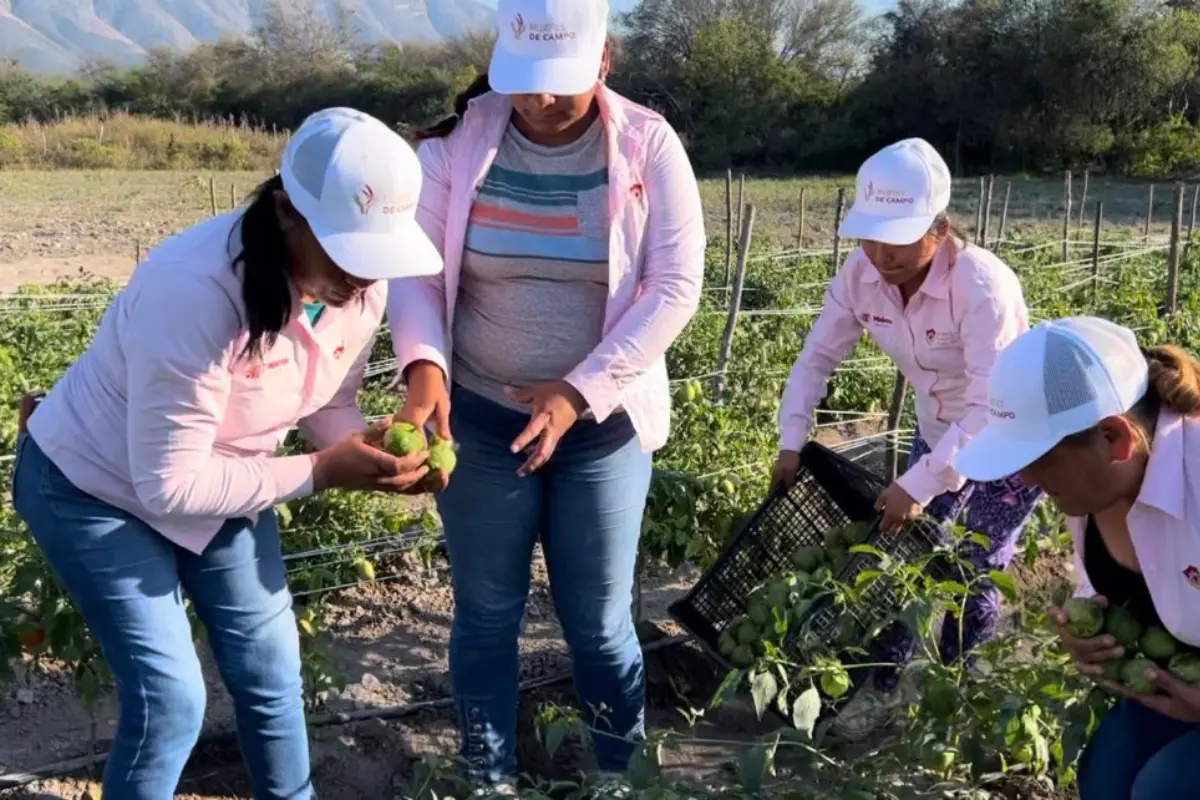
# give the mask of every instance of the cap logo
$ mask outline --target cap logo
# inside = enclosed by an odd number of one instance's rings
[[[880,189],[876,190],[872,185],[868,184],[868,189],[867,200],[882,204],[915,204],[915,199],[909,196],[903,191],[891,189]]]
[[[868,203],[874,199],[875,192],[872,180],[868,182],[865,188],[865,199]]]
[[[522,15],[519,12],[512,21],[511,26],[515,39],[521,39],[525,29],[525,22]]]
[[[543,23],[532,23],[528,25],[528,32],[527,39],[531,41],[552,42],[577,39],[577,33],[563,25],[551,21]],[[522,19],[522,27],[525,24]]]
[[[372,187],[368,183],[355,195],[354,200],[358,207],[361,214],[365,215],[369,213],[375,202],[375,193]]]

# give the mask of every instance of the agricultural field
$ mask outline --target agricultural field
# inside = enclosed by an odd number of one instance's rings
[[[942,701],[914,704],[904,733],[852,748],[825,746],[812,728],[819,699],[808,683],[839,672],[837,664],[795,665],[776,652],[750,671],[736,694],[695,645],[678,643],[666,610],[716,557],[738,524],[763,499],[775,447],[775,413],[782,382],[818,309],[831,268],[837,187],[852,191],[853,177],[746,181],[745,201],[755,205],[755,226],[747,246],[741,304],[724,371],[720,369],[722,335],[729,321],[723,177],[702,182],[711,239],[703,308],[668,356],[676,397],[673,439],[659,454],[643,532],[638,610],[648,654],[649,724],[656,732],[634,776],[648,797],[913,797],[917,796],[1067,798],[1075,754],[1103,706],[1069,671],[1044,627],[1045,608],[1071,581],[1061,521],[1045,508],[1031,525],[1012,573],[1004,633],[981,654],[977,671],[917,662],[912,679]],[[315,782],[323,798],[421,797],[415,784],[439,785],[456,743],[446,670],[451,581],[432,506],[335,492],[280,511],[305,656],[306,699],[312,712]],[[240,198],[262,177],[260,173],[0,171],[0,352],[0,452],[12,452],[16,399],[27,389],[48,386],[85,345],[109,298],[142,252],[166,235]],[[7,504],[0,511],[0,663],[11,667],[0,692],[0,790],[13,786],[13,797],[80,797],[98,773],[93,753],[111,736],[115,709],[102,660]],[[1170,340],[1200,352],[1197,259],[1183,247],[1178,314],[1163,316],[1171,187],[1158,187],[1146,236],[1150,187],[1095,180],[1080,219],[1077,193],[1067,260],[1062,258],[1062,181],[1013,180],[1000,252],[1019,273],[1035,318],[1095,312],[1134,326],[1148,344]],[[541,734],[523,743],[522,767],[541,780],[571,781],[588,762],[571,715],[567,661],[541,566],[536,564],[522,645],[522,723]],[[863,342],[833,378],[817,438],[878,469],[886,442],[905,449],[913,423],[909,406],[889,431],[886,412],[896,373],[878,352]],[[180,790],[192,800],[250,796],[233,741],[228,696],[210,680],[208,725]],[[928,629],[933,610],[959,601],[969,582],[932,584],[913,571],[904,581],[919,630]],[[398,400],[388,391],[390,343],[379,337],[361,402],[370,414],[389,414]],[[956,222],[970,235],[975,227],[978,180],[955,185]],[[1096,199],[1105,204],[1104,224],[1094,260],[1091,216]],[[1007,180],[999,177],[989,227],[995,240]],[[800,189],[806,197],[804,237],[799,236]],[[838,589],[849,601],[865,586]],[[49,778],[20,774],[51,766]],[[12,459],[0,463],[5,485]]]

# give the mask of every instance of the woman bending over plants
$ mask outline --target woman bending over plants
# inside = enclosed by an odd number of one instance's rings
[[[1142,350],[1130,330],[1095,317],[1077,317],[1039,324],[1010,344],[996,360],[989,386],[991,417],[987,427],[956,456],[956,467],[978,481],[1017,471],[1028,485],[1041,487],[1066,516],[1073,536],[1079,584],[1072,601],[1050,612],[1080,670],[1120,697],[1084,751],[1077,774],[1080,800],[1167,800],[1200,796],[1200,608],[1200,364],[1177,346],[1162,346]]]
[[[528,592],[532,551],[541,542],[557,612],[572,653],[576,684],[602,773],[623,773],[643,732],[644,668],[630,603],[644,507],[651,476],[651,452],[665,444],[671,416],[664,354],[697,309],[703,277],[705,240],[699,192],[679,136],[661,116],[610,91],[603,83],[610,63],[607,36],[608,3],[603,0],[501,0],[497,11],[500,30],[490,69],[456,104],[456,115],[426,132],[419,152],[426,176],[418,219],[446,258],[444,276],[392,281],[389,305],[394,345],[408,396],[396,419],[420,426],[431,420],[443,439],[452,431],[459,450],[453,478],[439,470],[439,505],[454,577],[455,610],[450,640],[450,668],[461,728],[463,765],[483,795],[511,792],[517,769],[518,639]]]
[[[1028,315],[1019,281],[1007,265],[990,252],[953,235],[947,214],[952,180],[944,160],[925,140],[913,138],[890,145],[869,158],[858,171],[854,205],[839,229],[842,236],[862,240],[827,286],[823,306],[793,367],[782,400],[779,418],[782,439],[773,478],[776,485],[791,486],[799,468],[799,452],[812,429],[814,411],[826,394],[829,377],[866,331],[915,389],[918,424],[907,470],[877,498],[884,529],[894,529],[923,512],[940,522],[965,514],[965,527],[988,538],[987,547],[970,542],[963,554],[980,571],[1007,568],[1024,522],[1040,498],[1040,492],[1009,476],[986,482],[969,481],[953,468],[954,455],[987,422],[987,382],[997,353],[1028,327]],[[877,668],[838,716],[832,731],[846,739],[859,739],[891,721],[901,704],[896,668]],[[993,585],[983,581],[966,603],[960,642],[958,621],[947,615],[941,631],[940,654],[949,663],[994,635],[1001,595]],[[914,657],[915,637],[902,625],[894,625],[875,642],[872,662],[903,665]]]
[[[351,109],[329,109],[309,117],[288,142],[278,176],[264,183],[247,209],[214,217],[164,242],[137,269],[104,316],[92,344],[29,414],[19,440],[13,487],[13,504],[80,611],[116,678],[120,711],[103,778],[103,797],[124,800],[169,800],[201,730],[206,693],[183,598],[190,597],[233,701],[242,752],[259,800],[313,798],[303,703],[299,643],[273,506],[327,488],[410,491],[424,478],[424,453],[400,460],[378,448],[355,402],[365,364],[384,311],[387,278],[437,273],[442,261],[413,218],[422,179],[416,154],[383,123]],[[318,450],[311,454],[274,456],[285,433],[296,424]]]

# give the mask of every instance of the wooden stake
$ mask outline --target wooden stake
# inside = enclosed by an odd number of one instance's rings
[[[894,481],[899,473],[899,444],[895,433],[898,427],[908,386],[907,379],[898,371],[895,380],[887,417],[887,428],[886,467],[889,481]]]
[[[1081,229],[1084,223],[1085,211],[1085,207],[1088,193],[1090,176],[1090,170],[1085,169],[1083,179],[1083,187],[1080,200],[1079,211],[1079,221],[1078,225]]]
[[[1099,267],[1100,240],[1103,212],[1103,202],[1097,202],[1093,230],[1092,257],[1092,272],[1093,308],[1098,307],[1099,299],[1100,265]]]
[[[215,178],[210,177],[209,182],[210,206],[212,215],[217,215],[217,205],[215,185]]]
[[[725,264],[725,288],[729,288],[731,277],[733,254],[733,205],[732,182],[732,170],[727,168],[726,175],[725,195],[726,203],[726,241]]]
[[[1155,188],[1155,184],[1150,184],[1149,189],[1147,209],[1144,228],[1144,237],[1147,241],[1150,237],[1153,212]]]
[[[1065,262],[1069,261],[1070,255],[1070,227],[1072,204],[1072,178],[1070,170],[1064,172],[1063,226],[1062,247],[1062,255],[1061,260]]]
[[[1173,201],[1173,209],[1168,256],[1167,274],[1166,313],[1174,313],[1178,306],[1178,293],[1180,254],[1185,188],[1184,183],[1180,182],[1175,185]]]
[[[838,188],[834,224],[834,235],[831,274],[835,274],[840,266],[840,248],[841,242],[839,230],[845,207],[846,190],[843,186]]]
[[[740,308],[744,283],[746,264],[751,241],[756,208],[752,204],[747,206],[740,233],[738,254],[728,306],[728,314],[719,349],[717,365],[717,376],[714,388],[714,401],[721,403],[726,384],[726,370],[730,355],[734,333]]]
[[[1012,187],[1011,180],[1006,183],[1005,193],[997,236],[995,246],[998,248],[1004,240],[1006,231],[1007,219]]]
[[[980,231],[979,244],[983,247],[987,247],[988,236],[988,232],[992,210],[992,206],[995,182],[995,176],[990,174],[987,178],[982,220],[982,226]]]
[[[984,209],[986,189],[986,177],[980,177],[980,182],[976,213],[975,234],[976,244],[982,245],[983,240],[982,237],[984,222]]]
[[[797,247],[799,249],[803,249],[804,245],[806,206],[806,188],[801,186],[799,198],[799,217]]]

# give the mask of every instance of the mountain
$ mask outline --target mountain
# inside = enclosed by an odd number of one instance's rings
[[[0,0],[0,57],[15,58],[31,70],[42,73],[71,72],[89,59],[102,59],[121,64],[137,63],[146,57],[149,48],[162,47],[183,50],[227,36],[244,36],[252,30],[268,0]],[[398,40],[431,41],[494,24],[494,0],[490,4],[479,0],[353,0],[345,5],[353,10],[352,27],[366,41]],[[336,6],[336,0],[316,0],[318,8]]]

